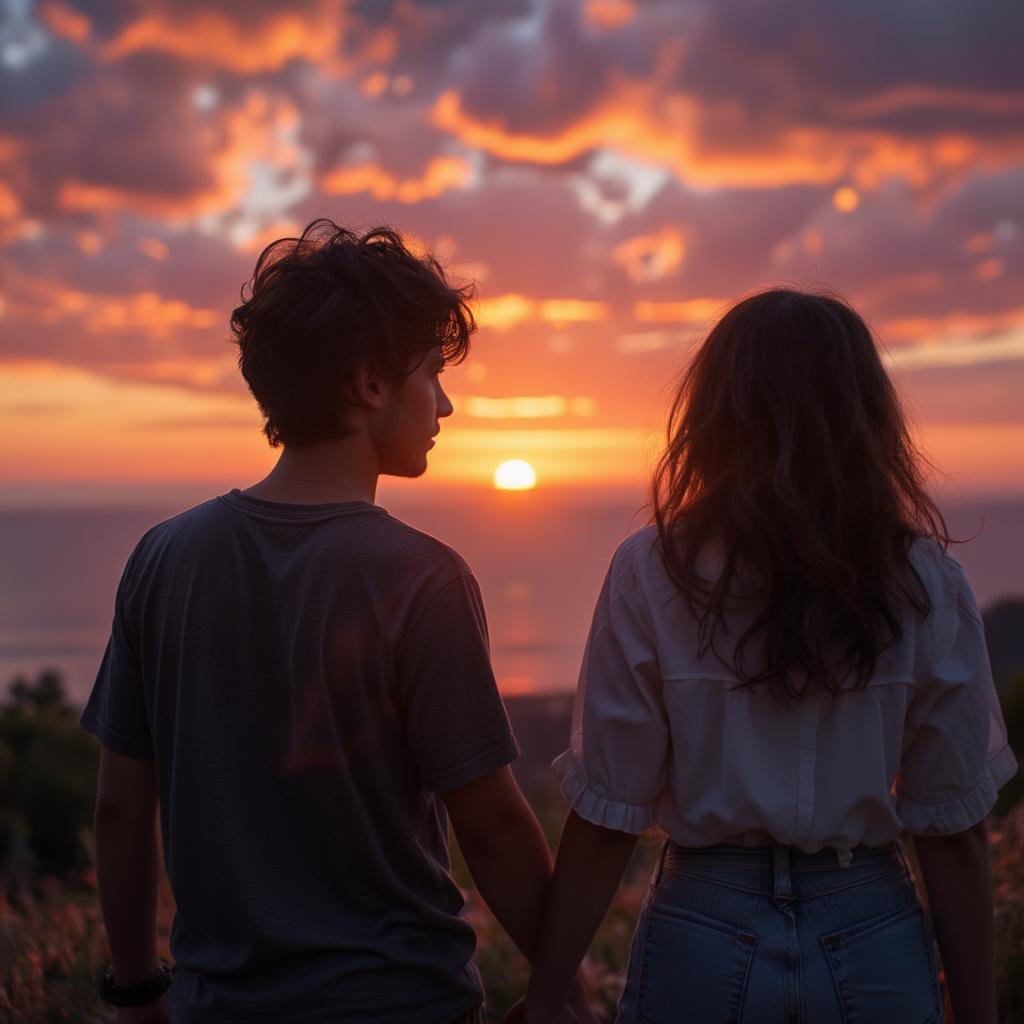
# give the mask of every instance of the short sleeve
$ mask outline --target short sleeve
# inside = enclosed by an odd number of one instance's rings
[[[440,793],[463,786],[515,760],[519,753],[491,668],[485,614],[478,586],[472,575],[463,575],[443,585],[421,606],[401,642],[397,664],[399,694],[410,748],[426,789]]]
[[[147,715],[143,681],[126,607],[132,561],[130,561],[117,591],[111,634],[92,690],[79,723],[105,746],[117,754],[142,759],[153,759],[152,738]]]
[[[666,786],[669,734],[651,622],[634,570],[618,552],[597,601],[574,702],[570,748],[552,763],[565,796],[578,815],[597,825],[638,835],[656,823],[656,800]]]
[[[895,787],[897,812],[906,830],[912,835],[939,836],[963,831],[985,818],[994,803],[1000,787],[1015,773],[1017,765],[1008,741],[989,662],[982,619],[974,596],[959,564],[949,557],[947,566],[953,578],[950,599],[933,610],[933,663],[927,678],[916,681],[916,692],[907,712],[905,743],[900,774]]]

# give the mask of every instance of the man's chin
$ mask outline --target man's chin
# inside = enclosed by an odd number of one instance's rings
[[[419,462],[407,464],[398,464],[391,466],[386,466],[381,470],[381,474],[395,477],[413,479],[424,475],[428,467],[426,458],[424,457]]]

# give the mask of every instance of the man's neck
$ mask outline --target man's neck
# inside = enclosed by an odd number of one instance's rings
[[[304,447],[285,447],[272,471],[261,481],[245,489],[245,493],[265,500],[299,504],[317,504],[359,501],[374,502],[378,477],[375,455],[361,437],[356,436]]]

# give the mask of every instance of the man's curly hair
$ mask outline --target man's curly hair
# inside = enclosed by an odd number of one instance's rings
[[[441,266],[432,256],[416,257],[396,231],[380,226],[360,236],[324,218],[311,222],[298,238],[281,238],[263,249],[251,279],[242,289],[242,304],[232,312],[231,328],[240,350],[239,367],[266,420],[263,430],[271,445],[305,446],[346,436],[352,429],[345,415],[351,404],[348,386],[358,361],[373,358],[381,372],[397,381],[411,371],[431,349],[440,345],[446,362],[459,363],[467,354],[475,322],[468,304],[473,289],[450,285]]]

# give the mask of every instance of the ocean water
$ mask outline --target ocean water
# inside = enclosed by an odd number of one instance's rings
[[[479,579],[488,613],[495,670],[505,694],[566,692],[573,689],[593,605],[616,543],[644,522],[639,498],[618,496],[613,498],[537,491],[527,494],[486,494],[420,503],[409,493],[380,499],[392,514],[460,549]],[[62,671],[74,700],[86,697],[108,636],[114,595],[122,567],[139,536],[151,525],[181,510],[175,507],[124,507],[0,509],[0,686],[19,674],[33,675],[46,665]],[[954,535],[974,538],[957,549],[984,608],[1003,596],[1024,596],[1024,501],[999,500],[945,506]]]

